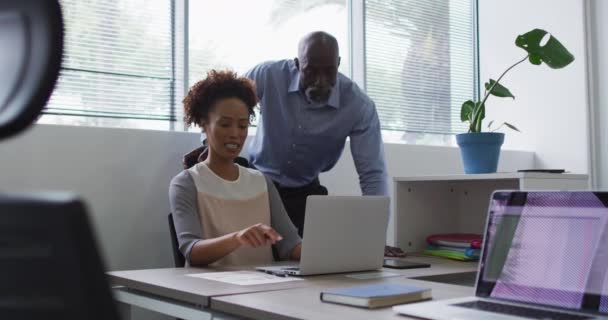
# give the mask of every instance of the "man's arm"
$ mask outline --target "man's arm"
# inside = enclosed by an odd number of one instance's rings
[[[254,81],[256,89],[256,93],[259,100],[263,99],[264,88],[266,73],[266,68],[264,63],[255,66],[244,74],[243,76],[249,79]]]
[[[371,101],[362,114],[360,121],[358,122],[350,136],[351,150],[355,165],[359,176],[360,184],[363,195],[388,195],[386,165],[384,159],[384,152],[379,121],[375,106]],[[404,257],[405,253],[400,248],[388,246],[385,246],[385,256],[390,257]]]
[[[361,190],[363,195],[388,195],[386,166],[384,158],[384,151],[379,119],[376,110],[375,104],[371,101],[365,108],[360,119],[353,129],[350,135],[350,143],[351,151],[356,169],[359,175],[359,179]]]

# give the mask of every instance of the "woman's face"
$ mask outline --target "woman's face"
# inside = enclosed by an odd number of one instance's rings
[[[247,136],[249,124],[249,115],[247,106],[243,101],[237,98],[226,98],[217,101],[211,109],[209,113],[207,122],[203,120],[202,126],[207,137],[210,152],[222,159],[232,161],[239,155]]]

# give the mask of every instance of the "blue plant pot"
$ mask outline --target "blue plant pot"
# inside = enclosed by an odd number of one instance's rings
[[[493,173],[496,172],[500,153],[500,149],[504,141],[504,133],[490,132],[482,132],[480,133],[467,133],[455,135],[457,143],[460,148],[465,174]]]

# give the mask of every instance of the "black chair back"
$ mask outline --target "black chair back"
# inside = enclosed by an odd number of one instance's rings
[[[70,194],[49,193],[37,194],[0,194],[0,319],[61,319],[119,320],[119,313],[112,296],[105,269],[84,203]]]
[[[173,254],[174,262],[175,267],[184,267],[185,265],[185,258],[179,249],[179,246],[177,236],[173,219],[172,213],[169,213],[168,218],[169,229],[171,237],[171,241]]]

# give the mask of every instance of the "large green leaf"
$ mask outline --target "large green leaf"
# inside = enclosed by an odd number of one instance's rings
[[[499,83],[495,83],[497,82],[491,78],[490,81],[485,83],[485,90],[490,90],[494,85],[494,87],[490,93],[491,94],[498,97],[510,97],[515,98],[510,91]]]
[[[463,122],[472,120],[471,119],[471,113],[472,113],[475,106],[475,103],[471,100],[467,100],[469,101],[464,102],[461,108],[461,121]]]
[[[549,34],[549,40],[541,47],[541,42],[548,33],[547,31],[540,29],[535,29],[517,37],[515,41],[515,45],[525,50],[529,53],[529,61],[533,64],[539,65],[541,61],[545,63],[550,67],[556,69],[562,68],[568,65],[574,60],[574,56],[553,36]]]

